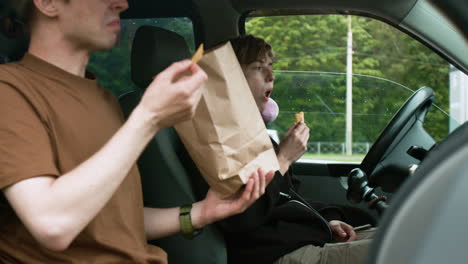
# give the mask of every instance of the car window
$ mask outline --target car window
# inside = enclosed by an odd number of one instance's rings
[[[302,110],[305,114],[305,120],[310,128],[310,136],[307,153],[302,157],[306,159],[360,162],[385,126],[403,103],[419,88],[425,86],[431,87],[436,93],[435,103],[426,119],[425,128],[438,142],[449,133],[451,122],[454,127],[457,122],[450,121],[449,88],[450,65],[433,51],[407,35],[380,21],[364,17],[341,15],[298,15],[294,16],[248,17],[245,24],[246,32],[263,38],[272,45],[275,56],[274,67],[275,77],[275,87],[271,96],[278,104],[280,108],[279,118],[267,126],[281,138],[294,121],[293,114]],[[352,97],[347,96],[347,72],[351,73],[352,79],[350,89]],[[352,112],[347,111],[347,98],[350,98]],[[351,31],[352,47],[348,48],[348,37]],[[352,64],[347,64],[348,54],[352,59]]]
[[[175,18],[159,18],[137,19],[126,19],[121,21],[121,31],[118,42],[114,48],[108,51],[95,52],[91,58],[88,69],[96,75],[101,85],[111,91],[118,96],[124,93],[135,89],[136,87],[131,80],[130,69],[130,59],[132,43],[135,33],[140,26],[149,25],[160,27],[175,32],[184,37],[191,53],[194,53],[194,34],[192,22],[189,18],[181,17]]]

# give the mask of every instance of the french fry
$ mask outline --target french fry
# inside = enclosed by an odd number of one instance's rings
[[[197,50],[193,56],[192,55],[191,61],[196,64],[197,63],[202,59],[204,52],[203,44],[200,44],[199,48]],[[175,80],[179,80],[184,74],[177,76]],[[153,79],[156,78],[156,74],[153,78]],[[188,73],[185,73],[185,75],[188,75]]]
[[[191,60],[192,60],[192,62],[196,64],[197,63],[201,60],[203,56],[204,50],[203,44],[200,44],[199,48],[197,50],[193,56]]]
[[[295,115],[296,123],[303,122],[304,122],[304,112],[297,112],[299,113],[295,113]]]

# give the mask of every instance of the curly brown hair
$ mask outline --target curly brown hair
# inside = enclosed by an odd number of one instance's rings
[[[255,61],[265,59],[263,58],[267,55],[272,58],[274,57],[274,53],[273,53],[271,45],[267,43],[264,39],[250,35],[244,35],[231,40],[231,44],[238,59],[240,64],[247,65]]]

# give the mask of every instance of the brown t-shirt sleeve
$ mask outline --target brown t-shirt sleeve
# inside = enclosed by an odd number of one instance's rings
[[[4,188],[25,179],[34,177],[47,175],[57,177],[59,173],[54,161],[54,155],[49,135],[45,126],[31,100],[26,98],[26,96],[17,89],[6,83],[0,82],[0,185],[0,189]]]

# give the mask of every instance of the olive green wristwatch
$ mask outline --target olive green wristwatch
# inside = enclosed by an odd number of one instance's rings
[[[179,219],[181,232],[184,238],[192,240],[195,237],[200,234],[202,229],[194,229],[192,224],[191,217],[191,213],[192,205],[184,205],[180,207]]]

